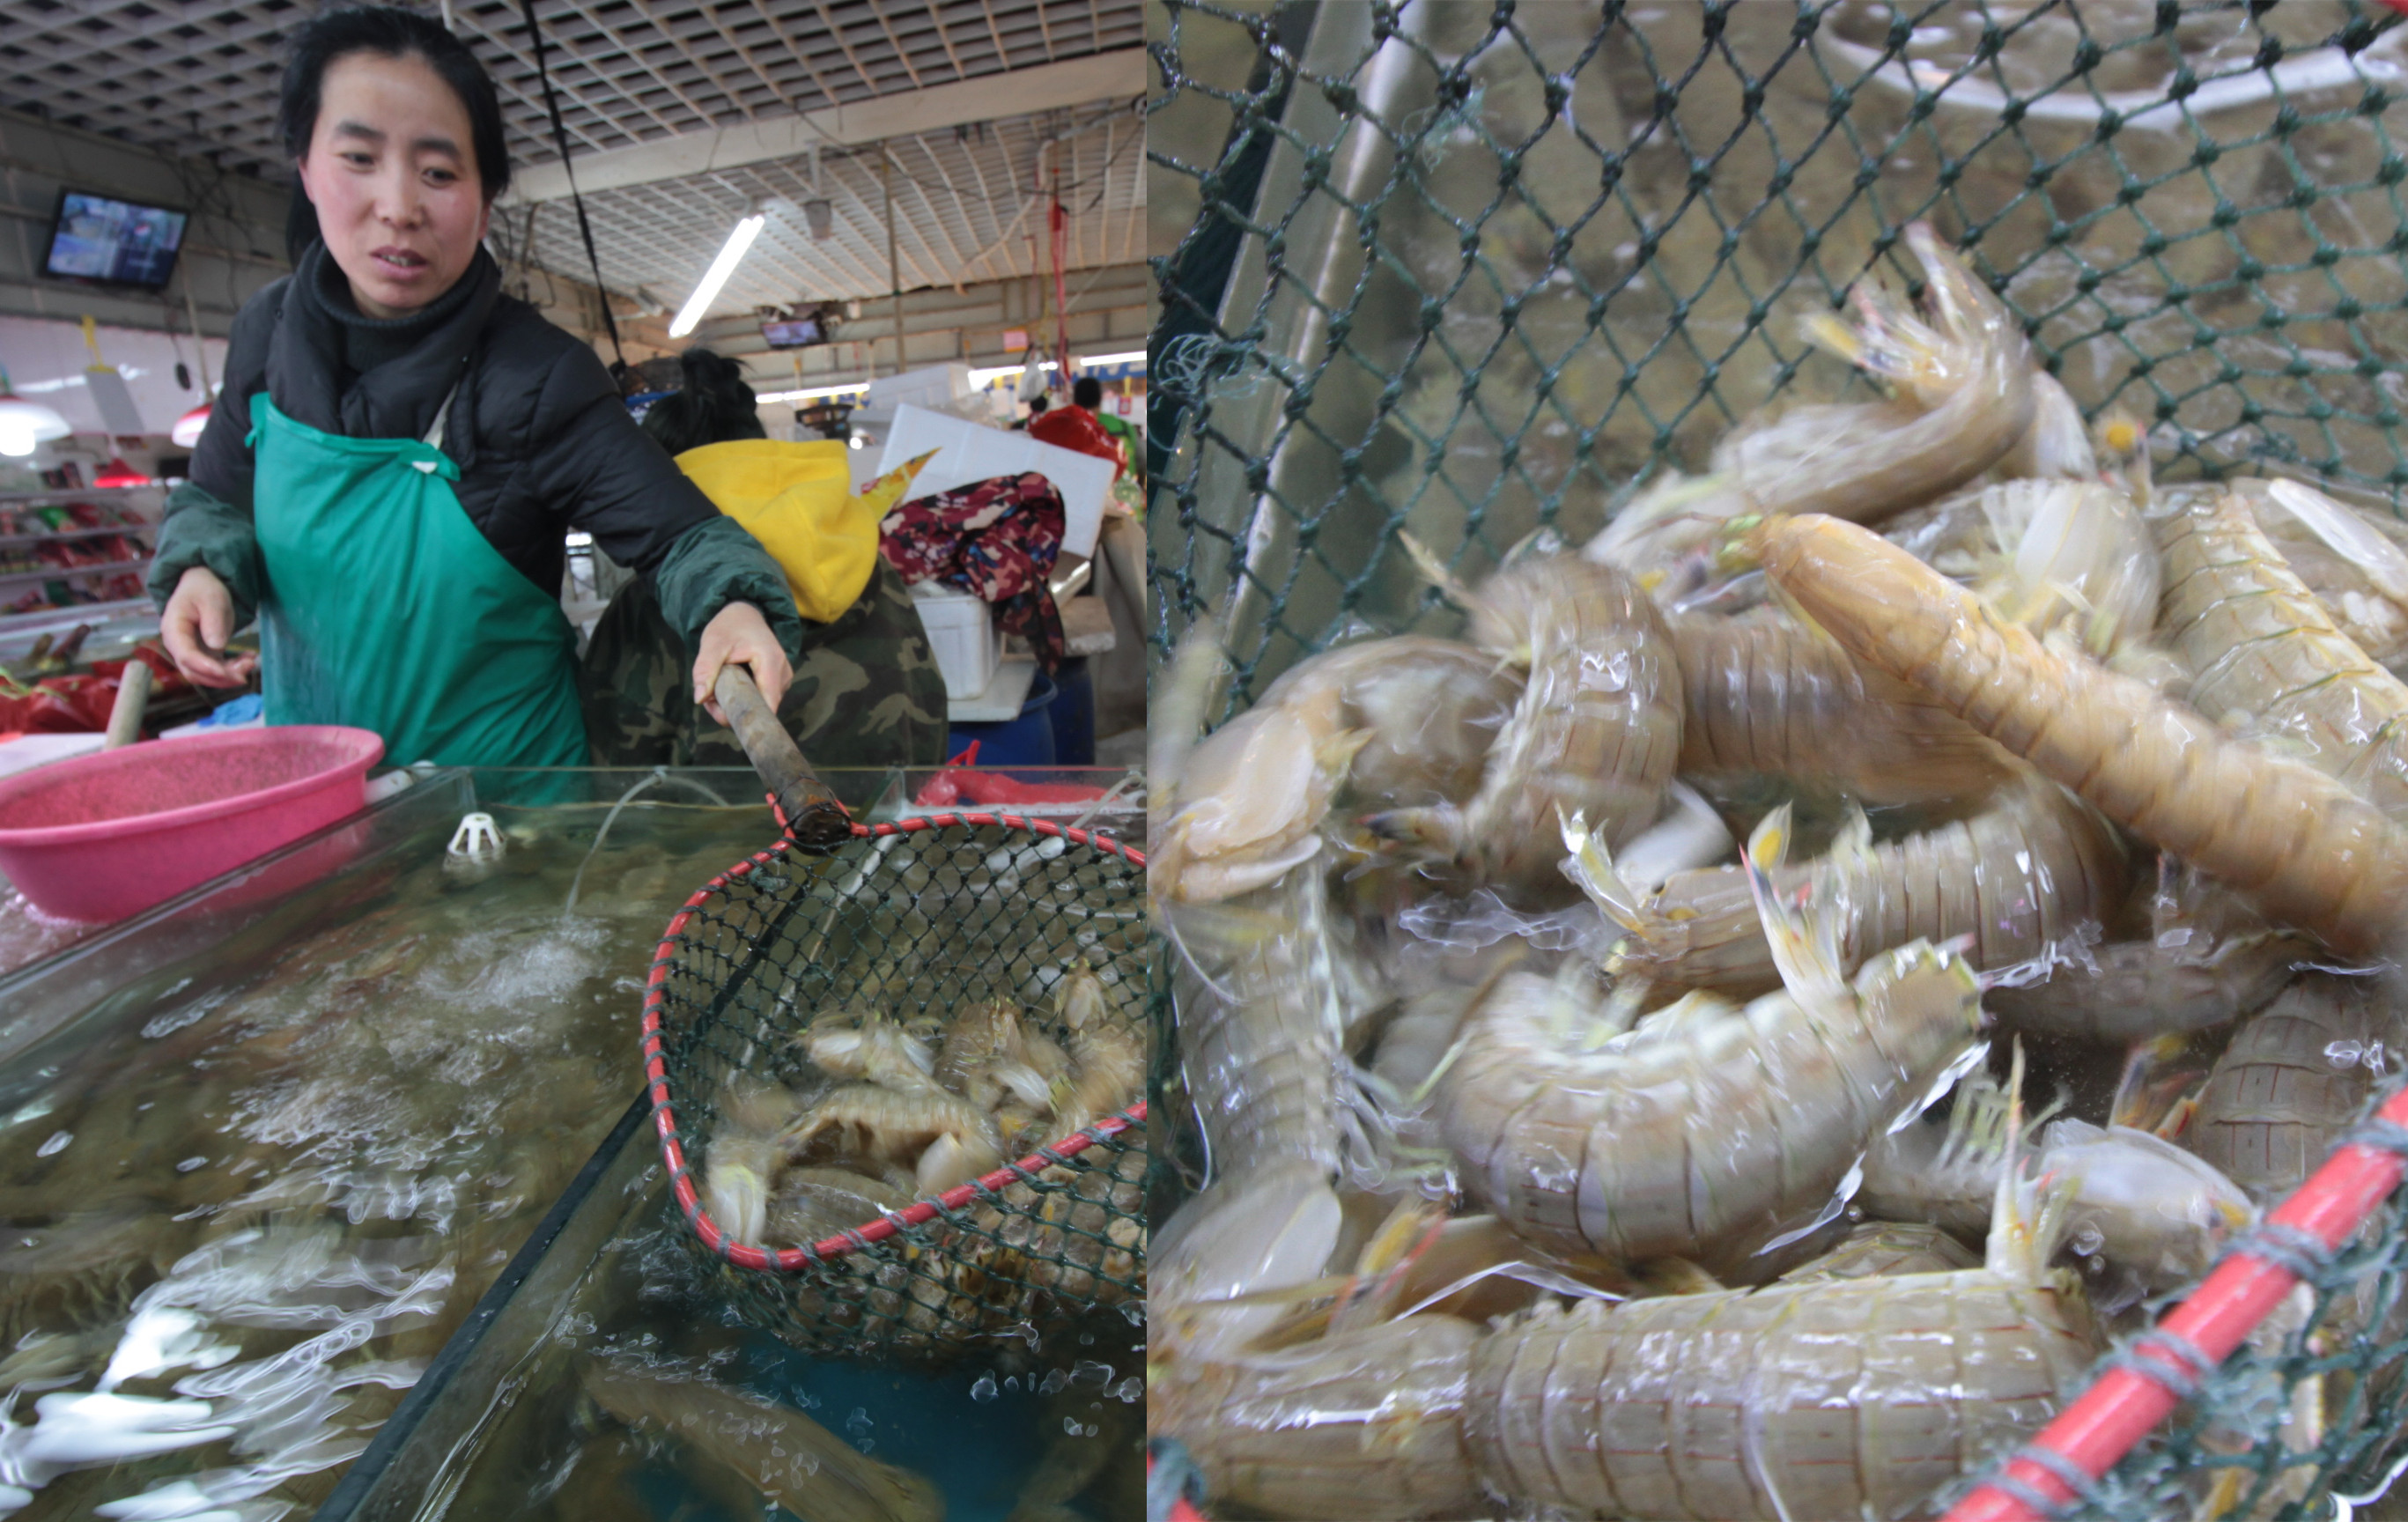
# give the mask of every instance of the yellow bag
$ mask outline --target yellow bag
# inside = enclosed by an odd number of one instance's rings
[[[930,455],[923,455],[869,483],[858,496],[849,491],[848,444],[840,441],[782,441],[760,439],[715,443],[679,454],[675,462],[722,511],[743,525],[781,567],[802,616],[820,624],[835,621],[861,596],[875,567],[881,520],[899,499]]]

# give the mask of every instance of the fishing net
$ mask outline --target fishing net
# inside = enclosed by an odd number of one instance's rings
[[[1146,1130],[1141,1101],[963,1186],[811,1244],[733,1242],[706,1207],[700,1186],[732,1080],[796,1084],[813,1070],[796,1038],[817,1018],[867,1012],[932,1031],[980,1002],[1004,999],[1067,1050],[1076,1043],[1052,1013],[1058,984],[1082,966],[1096,973],[1127,1050],[1143,1052],[1148,968],[1142,857],[1108,836],[1010,815],[960,814],[874,826],[831,853],[811,852],[787,838],[705,885],[670,924],[652,969],[645,1007],[646,1071],[673,1186],[693,1230],[686,1235],[741,1318],[810,1353],[931,1366],[969,1360],[1015,1369],[1078,1357],[1067,1333],[1102,1314],[1141,1319],[1144,1296]]]
[[[2397,513],[2408,475],[2401,431],[2407,342],[2408,33],[2389,10],[2359,4],[2076,3],[1250,6],[1168,0],[1154,11],[1149,151],[1157,286],[1150,526],[1160,652],[1202,613],[1218,618],[1234,673],[1219,719],[1244,707],[1299,657],[1365,632],[1456,634],[1461,625],[1407,557],[1407,535],[1472,580],[1538,529],[1582,542],[1656,472],[1704,469],[1714,441],[1768,401],[1864,399],[1865,383],[1798,334],[1870,271],[1919,291],[1901,239],[1911,222],[1929,221],[2020,316],[2040,360],[2091,417],[2115,407],[2146,426],[2161,480],[2289,471],[2373,511]],[[2385,1481],[2403,1419],[2402,1219],[2396,1200],[2315,1280],[2317,1309],[2232,1360],[2084,1507],[2085,1516],[2181,1515],[2221,1469],[2237,1515],[2331,1515],[2326,1494],[2365,1494]]]

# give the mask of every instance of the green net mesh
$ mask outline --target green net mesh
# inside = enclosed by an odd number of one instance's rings
[[[1141,868],[1113,851],[1005,826],[961,823],[854,842],[824,856],[784,843],[718,880],[671,926],[648,1008],[662,1034],[652,1089],[680,1151],[679,1195],[693,1218],[732,1083],[809,1085],[815,1070],[796,1038],[817,1019],[878,1015],[933,1039],[966,1009],[996,998],[1019,1005],[1023,1019],[1075,1055],[1082,1042],[1055,1014],[1054,991],[1067,973],[1083,965],[1104,981],[1117,1047],[1128,1055],[1130,1089],[1141,1077],[1149,969]],[[698,1220],[688,1245],[710,1258],[728,1302],[739,1316],[808,1352],[925,1366],[974,1361],[1010,1370],[1077,1359],[1076,1331],[1098,1314],[1141,1319],[1144,1296],[1146,1126],[1125,1111],[1089,1128],[1094,1140],[1068,1156],[1023,1158],[1001,1186],[973,1185],[969,1197],[885,1238],[765,1268],[732,1260]],[[900,1133],[915,1123],[897,1095],[891,1125]]]
[[[1401,547],[1409,533],[1471,579],[1539,527],[1582,541],[1659,468],[1702,469],[1714,439],[1769,399],[1864,396],[1848,367],[1808,348],[1797,327],[1876,267],[1915,288],[1900,238],[1910,222],[1930,221],[2020,315],[2040,357],[2089,415],[2118,407],[2148,426],[2161,479],[2291,469],[2363,506],[2396,512],[2408,479],[2401,435],[2408,352],[2407,37],[2390,11],[2356,4],[2082,3],[1250,6],[1167,0],[1154,11],[1150,194],[1161,307],[1154,349],[1152,556],[1161,648],[1207,610],[1221,620],[1234,670],[1225,717],[1303,655],[1361,632],[1457,631]],[[2396,1202],[2322,1283],[2316,1314],[2234,1364],[2113,1476],[2085,1515],[2184,1515],[2223,1470],[2232,1515],[2332,1515],[2329,1493],[2372,1490],[2400,1455],[2402,1224]]]
[[[1714,438],[1792,382],[1819,400],[1850,395],[1854,378],[1795,334],[1876,264],[1911,276],[1896,255],[1907,223],[1931,220],[2022,315],[2045,365],[2089,411],[2118,405],[2149,424],[2166,473],[2214,473],[2280,462],[2391,503],[2408,482],[2399,360],[2408,343],[2408,219],[2401,201],[2408,88],[2389,12],[2345,5],[1616,6],[1347,6],[1246,11],[1173,2],[1160,10],[1150,152],[1157,223],[1194,206],[1194,223],[1155,264],[1161,292],[1153,437],[1174,453],[1156,475],[1153,550],[1166,634],[1207,606],[1228,612],[1239,706],[1280,669],[1360,620],[1387,631],[1439,617],[1397,543],[1405,529],[1474,573],[1541,524],[1584,538],[1656,467],[1699,468]]]

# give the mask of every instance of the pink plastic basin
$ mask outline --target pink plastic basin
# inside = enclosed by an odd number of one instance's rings
[[[93,924],[121,920],[306,836],[365,807],[365,774],[384,751],[380,738],[368,731],[338,726],[284,726],[151,742],[78,758],[0,780],[0,869],[37,909],[56,916]]]

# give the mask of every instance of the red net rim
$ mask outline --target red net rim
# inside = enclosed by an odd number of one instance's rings
[[[2084,1497],[2068,1476],[2077,1471],[2094,1482],[2114,1467],[2137,1442],[2171,1414],[2199,1379],[2186,1356],[2194,1349],[2217,1368],[2302,1279],[2276,1256],[2298,1261],[2298,1249],[2261,1254],[2245,1235],[2191,1294],[2034,1437],[1951,1508],[1942,1522],[2034,1522]],[[2293,1242],[2321,1242],[2326,1258],[2342,1246],[2400,1184],[2408,1165],[2400,1149],[2408,1144],[2408,1089],[2384,1102],[2361,1135],[2344,1140],[2320,1168],[2265,1219]]]
[[[694,892],[668,923],[647,978],[640,1033],[646,1084],[663,1156],[677,1199],[693,1229],[708,1248],[736,1267],[761,1271],[796,1273],[859,1250],[1020,1182],[1030,1182],[1044,1170],[1146,1121],[1145,1100],[943,1194],[810,1245],[767,1251],[758,1246],[733,1242],[703,1206],[684,1150],[668,1088],[663,1010],[666,984],[678,939],[701,903],[731,882],[779,859],[794,839],[790,832],[771,846],[731,867]],[[945,811],[872,826],[852,825],[855,840],[916,833],[949,826],[996,826],[1064,839],[1144,868],[1144,854],[1112,838],[1047,821],[1003,813]]]

